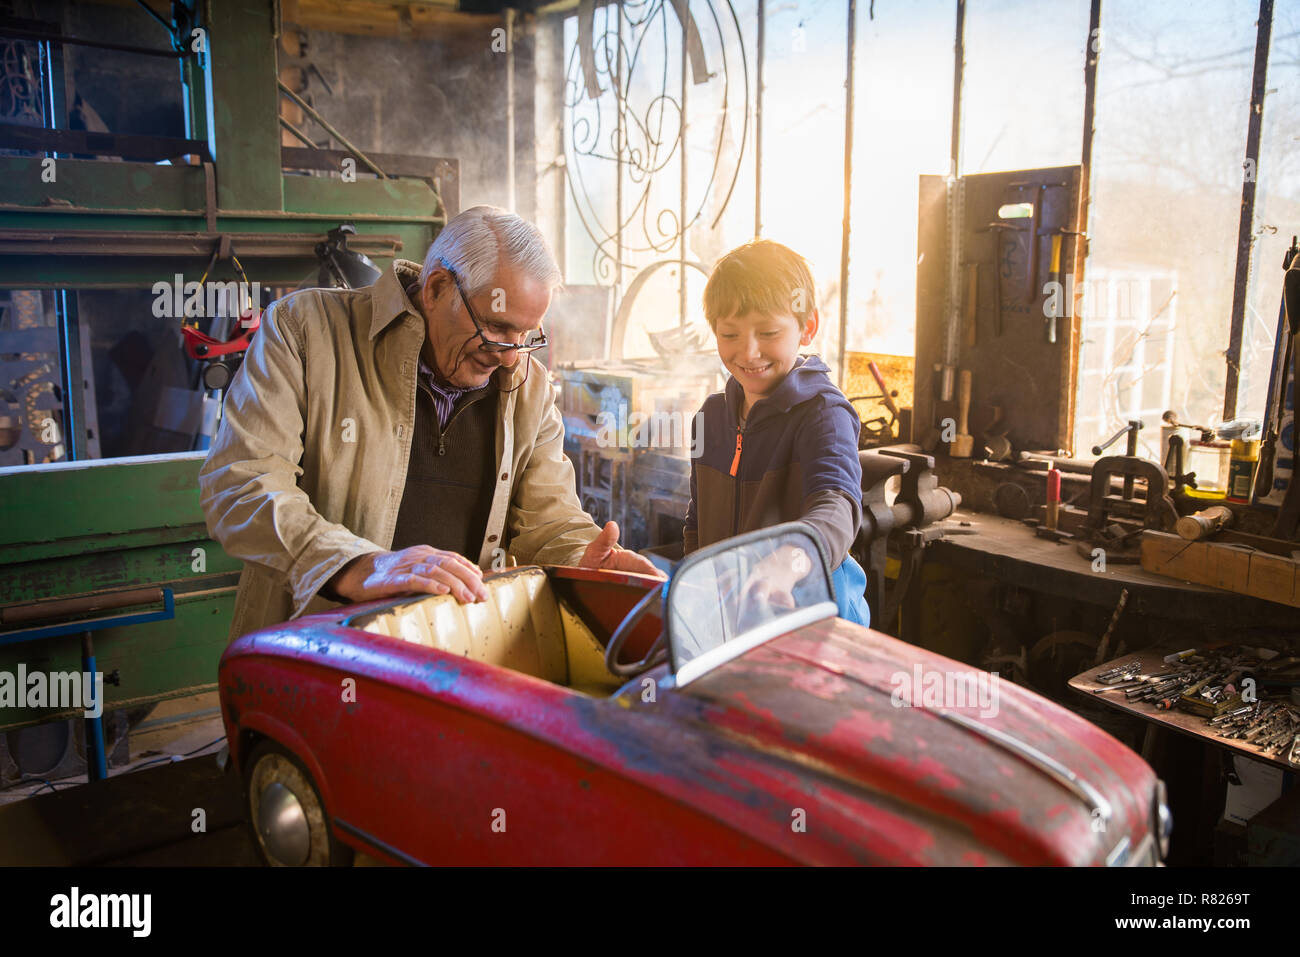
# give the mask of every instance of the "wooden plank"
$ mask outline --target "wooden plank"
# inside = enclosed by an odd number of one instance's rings
[[[1207,553],[1213,563],[1213,579],[1207,583],[1226,590],[1249,595],[1248,586],[1251,551],[1241,546],[1210,543],[1207,547]]]
[[[1295,587],[1300,568],[1300,562],[1235,542],[1189,542],[1176,535],[1152,531],[1143,532],[1141,547],[1142,567],[1151,573],[1193,583],[1209,585],[1236,593],[1300,608],[1300,594]]]
[[[1199,541],[1187,541],[1178,536],[1164,534],[1144,536],[1141,543],[1142,567],[1153,573],[1190,582],[1205,582],[1209,576],[1206,570],[1207,557],[1207,544]]]
[[[1297,563],[1293,560],[1256,552],[1251,559],[1249,577],[1249,593],[1269,600],[1300,607],[1300,601],[1296,597]]]
[[[310,29],[356,35],[376,36],[445,37],[449,34],[478,34],[488,40],[491,27],[503,22],[498,15],[461,12],[455,9],[455,0],[444,0],[434,3],[412,2],[406,3],[384,2],[380,0],[297,0],[286,5],[282,12],[282,21]]]

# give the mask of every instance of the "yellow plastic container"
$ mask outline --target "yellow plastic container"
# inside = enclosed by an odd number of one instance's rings
[[[1241,503],[1250,503],[1259,456],[1260,441],[1256,439],[1234,439],[1231,443],[1231,448],[1227,495],[1227,500]]]

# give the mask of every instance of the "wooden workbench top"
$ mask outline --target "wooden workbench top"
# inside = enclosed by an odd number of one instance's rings
[[[960,528],[967,521],[974,533],[945,536],[927,548],[927,561],[933,560],[1029,589],[1102,606],[1113,608],[1124,588],[1130,592],[1128,611],[1175,619],[1201,621],[1236,621],[1255,626],[1272,626],[1296,629],[1295,609],[1205,585],[1182,582],[1146,571],[1138,564],[1107,562],[1105,571],[1093,571],[1092,562],[1077,551],[1073,542],[1060,542],[1038,537],[1032,528],[1022,522],[991,514],[959,511],[945,523]]]

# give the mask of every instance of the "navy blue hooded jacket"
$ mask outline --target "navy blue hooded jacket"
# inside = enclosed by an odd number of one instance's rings
[[[861,473],[858,455],[859,417],[847,399],[831,381],[828,366],[816,356],[802,357],[772,394],[753,404],[743,428],[738,426],[738,413],[744,402],[743,387],[731,376],[723,392],[709,396],[693,422],[692,448],[700,451],[691,468],[691,500],[686,516],[684,542],[686,553],[744,532],[802,518],[817,528],[817,516],[845,515],[845,508],[817,508],[818,501],[826,502],[828,493],[842,493],[851,507],[853,528],[841,529],[827,540],[833,569],[844,557],[847,545],[836,553],[830,541],[851,542],[861,515]],[[827,528],[818,529],[828,539]]]

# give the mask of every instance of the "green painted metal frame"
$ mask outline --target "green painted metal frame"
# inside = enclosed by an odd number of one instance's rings
[[[226,0],[203,6],[213,18],[206,24],[208,57],[189,57],[181,63],[191,138],[206,139],[216,161],[210,173],[204,167],[58,158],[53,182],[43,182],[43,157],[0,156],[0,241],[6,230],[166,232],[210,235],[214,249],[223,234],[324,233],[343,220],[354,223],[359,233],[397,237],[402,257],[420,260],[447,216],[438,192],[422,179],[338,179],[283,172],[281,164],[273,0]],[[215,688],[218,659],[226,644],[240,564],[209,538],[199,505],[197,478],[203,452],[0,469],[0,605],[147,585],[167,585],[175,590],[175,619],[95,633],[99,670],[120,673],[121,685],[105,687],[108,708],[126,708]],[[0,257],[0,288],[149,288],[179,272],[196,279],[208,256],[45,256],[33,254]],[[76,635],[0,649],[0,670],[14,673],[20,660],[31,670],[80,671],[81,649]],[[267,285],[295,284],[317,266],[315,257],[245,255],[233,244],[251,280]],[[81,713],[7,708],[0,710],[0,731]],[[206,567],[199,572],[195,549],[203,549]],[[229,265],[214,271],[212,278],[230,277]],[[382,269],[391,257],[376,256]]]
[[[61,463],[0,469],[0,490],[7,519],[0,527],[0,599],[9,604],[155,584],[175,590],[175,619],[141,626],[103,629],[95,634],[96,655],[101,672],[120,671],[121,686],[105,686],[107,707],[122,708],[215,688],[217,662],[226,643],[240,564],[209,538],[197,497],[197,475],[205,454],[197,452],[134,458]],[[81,651],[77,634],[38,642],[0,647],[0,671],[15,673],[19,661],[30,671],[80,671]],[[7,708],[0,710],[0,731],[58,717],[76,717],[80,713]]]
[[[190,139],[206,139],[214,159],[212,194],[204,167],[58,158],[53,182],[44,182],[41,156],[0,156],[0,231],[39,229],[64,232],[81,230],[166,231],[212,235],[214,249],[222,234],[326,232],[343,220],[355,223],[359,235],[370,233],[397,237],[402,257],[419,260],[448,216],[440,195],[428,182],[415,178],[371,179],[364,176],[351,180],[283,172],[278,107],[276,27],[272,0],[227,0],[208,5],[207,52],[182,61]],[[108,256],[99,260],[37,255],[6,255],[0,262],[0,286],[8,288],[149,287],[179,271],[189,275],[206,267],[207,255],[172,259]],[[316,266],[315,256],[259,258],[241,253],[236,241],[235,248],[251,279],[264,285],[295,284]],[[382,269],[393,257],[373,257]],[[232,276],[227,266],[213,278]]]

